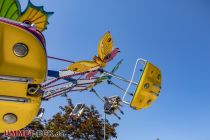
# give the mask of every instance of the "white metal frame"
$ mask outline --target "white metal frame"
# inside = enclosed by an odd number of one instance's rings
[[[135,75],[138,64],[141,63],[144,67],[144,69],[148,61],[144,59],[140,58],[139,57],[136,61],[134,69],[132,75],[131,80],[129,80],[129,83],[127,88],[123,96],[122,101],[123,102],[126,104],[130,105],[130,102],[129,102],[125,100],[126,96],[127,95],[130,88],[131,84],[134,84],[133,80],[134,80]],[[139,83],[135,84],[135,85],[139,85],[137,84]]]

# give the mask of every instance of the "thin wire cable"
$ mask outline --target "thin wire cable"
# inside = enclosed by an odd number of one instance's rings
[[[48,58],[61,61],[65,62],[74,63],[76,62],[72,61],[60,58],[49,56],[48,57]]]
[[[95,94],[103,103],[104,101],[101,97],[96,91],[95,89],[91,89],[90,92],[96,93]]]
[[[126,90],[121,87],[113,82],[109,80],[108,81],[110,85],[112,85],[117,88],[124,92],[126,92]],[[127,93],[131,96],[133,96],[133,93],[129,92]]]
[[[45,87],[42,89],[48,89],[54,87],[55,87],[69,83],[71,82],[63,82],[61,83],[50,86]]]

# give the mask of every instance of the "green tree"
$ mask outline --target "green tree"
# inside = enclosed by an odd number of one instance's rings
[[[87,106],[86,105],[83,114],[77,119],[70,117],[70,115],[74,107],[74,106],[69,98],[68,102],[70,103],[68,105],[64,107],[60,106],[61,111],[55,114],[51,119],[42,121],[34,121],[25,128],[23,129],[26,130],[48,130],[53,131],[53,134],[57,134],[59,132],[63,132],[61,133],[66,134],[62,137],[37,137],[31,138],[30,139],[37,140],[64,140],[68,139],[81,140],[102,140],[104,137],[104,120],[94,106],[89,107]],[[107,119],[106,122],[106,139],[111,138],[117,138],[116,127],[119,125],[116,123],[111,124]],[[6,138],[1,133],[0,138]],[[29,138],[15,138],[19,140],[20,140]]]
[[[90,140],[102,140],[104,137],[104,120],[94,106],[89,107],[87,106],[86,105],[83,114],[77,119],[70,117],[70,115],[74,107],[74,106],[71,101],[72,100],[68,100],[69,104],[66,106],[62,107],[60,106],[61,111],[55,114],[52,118],[47,121],[46,120],[43,124],[39,122],[33,122],[24,129],[41,130],[52,130],[55,135],[59,132],[65,133],[65,137],[57,137],[55,138],[51,137],[35,138],[37,139],[41,139],[45,140],[52,139],[61,139],[59,140],[65,139],[69,139]],[[117,138],[116,127],[119,125],[116,123],[111,124],[107,119],[106,122],[106,139],[111,138]]]

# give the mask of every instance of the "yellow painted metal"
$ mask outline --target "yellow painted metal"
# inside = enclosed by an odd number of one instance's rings
[[[70,65],[67,69],[71,71],[78,72],[85,72],[91,70],[91,69],[96,67],[99,66],[98,64],[93,61],[78,61],[80,62],[76,62]]]
[[[159,95],[161,87],[161,83],[162,79],[161,71],[155,66],[149,62],[148,61],[143,72],[139,83],[136,90],[133,98],[130,105],[133,108],[137,110],[139,110],[143,108],[147,108],[156,100]]]
[[[112,37],[110,33],[111,32],[106,32],[100,40],[99,44],[98,45],[98,56],[94,56],[93,59],[93,61],[86,61],[88,60],[80,61],[76,62],[70,65],[69,65],[67,69],[71,71],[78,72],[83,72],[88,71],[94,68],[99,66],[100,68],[104,68],[106,66],[106,62],[105,57],[111,52],[113,48],[113,44]]]
[[[7,76],[26,77],[33,78],[33,83],[35,84],[39,84],[43,82],[45,80],[47,68],[47,61],[46,52],[44,48],[38,39],[33,35],[27,31],[13,25],[2,22],[0,22],[0,71],[0,75]],[[26,44],[29,50],[28,54],[24,57],[19,57],[14,54],[13,49],[14,45],[18,43],[21,43]]]
[[[29,100],[29,102],[22,103],[22,102],[1,101],[0,102],[0,133],[2,133],[7,130],[18,130],[23,128],[27,126],[34,118],[37,114],[39,110],[41,102],[41,97],[29,96],[25,93],[27,93],[27,83],[10,82],[4,81],[0,81],[0,86],[2,87],[0,90],[0,96],[14,97],[18,98],[17,97],[25,98]],[[10,113],[17,115],[17,122],[13,124],[7,124],[7,123],[3,121],[3,115]]]
[[[11,24],[3,22],[0,22],[0,76],[2,76],[32,78],[31,84],[41,84],[45,80],[47,71],[47,57],[45,49],[40,42],[36,37],[26,30]],[[37,114],[41,103],[41,96],[31,96],[27,95],[28,83],[26,82],[16,82],[9,80],[0,80],[0,97],[19,98],[23,98],[28,100],[30,102],[20,102],[16,101],[0,100],[0,133],[6,130],[17,130],[23,128],[29,124],[34,118]],[[28,46],[29,53],[24,57],[17,57],[13,51],[13,48],[16,43],[22,43]],[[17,122],[12,124],[8,124],[3,121],[3,116],[9,113],[15,114],[17,117]]]
[[[42,11],[33,7],[28,7],[26,11],[18,18],[18,21],[22,22],[26,21],[31,22],[32,25],[33,23],[36,28],[37,29],[42,32],[44,30],[45,30],[48,23],[47,21],[48,19],[48,15]]]
[[[98,56],[101,60],[105,60],[103,59],[112,51],[113,47],[113,42],[112,37],[110,33],[111,32],[106,32],[101,39],[98,45]]]

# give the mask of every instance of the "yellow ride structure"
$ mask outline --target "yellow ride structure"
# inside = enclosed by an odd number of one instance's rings
[[[47,69],[47,56],[45,39],[41,32],[46,29],[48,22],[48,17],[53,12],[45,12],[42,7],[35,7],[30,1],[25,11],[21,14],[20,6],[18,0],[0,0],[0,18],[0,31],[0,134],[8,130],[18,130],[23,128],[30,124],[38,114],[42,100],[48,100],[51,98],[68,93],[68,92],[89,90],[97,94],[93,88],[100,83],[107,81],[109,84],[113,83],[110,78],[114,77],[129,83],[127,90],[120,89],[125,92],[122,101],[137,110],[150,107],[150,106],[158,97],[161,89],[162,79],[161,71],[151,63],[142,59],[137,60],[131,80],[128,80],[120,76],[115,75],[114,72],[118,69],[121,62],[115,67],[111,73],[107,72],[103,69],[119,52],[119,48],[113,48],[113,41],[110,32],[106,32],[98,44],[98,55],[93,57],[92,61],[85,60],[71,63],[65,70],[57,71]],[[139,82],[134,82],[134,77],[139,61],[143,64],[144,68]],[[131,102],[124,101],[132,84],[136,85],[135,92],[130,94],[132,97]],[[83,104],[80,104],[74,113],[72,115],[78,117],[82,114],[83,108]],[[67,82],[51,85],[59,80],[65,80]],[[53,77],[53,80],[46,80],[46,76]],[[101,76],[96,75],[101,72]],[[116,84],[115,86],[119,88]],[[55,59],[62,60],[57,58]]]
[[[149,62],[147,62],[145,68],[143,72],[140,80],[131,102],[130,105],[133,108],[137,110],[139,110],[143,108],[147,108],[151,106],[152,103],[156,100],[159,95],[161,88],[161,79],[162,81],[161,71],[155,66]]]
[[[0,28],[1,32],[0,45],[0,92],[0,134],[6,130],[18,130],[23,128],[31,122],[37,114],[39,110],[41,102],[41,92],[39,96],[39,92],[40,84],[45,81],[47,70],[47,57],[42,34],[32,28],[31,26],[16,22],[6,19],[0,18]]]

